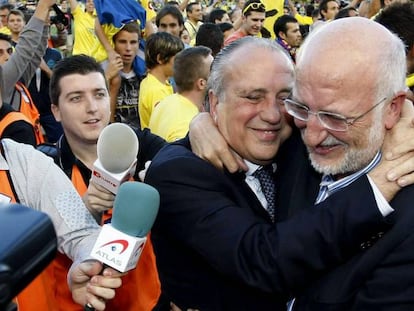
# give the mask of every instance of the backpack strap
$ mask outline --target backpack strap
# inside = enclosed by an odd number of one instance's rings
[[[10,188],[14,196],[16,203],[20,203],[20,201],[19,199],[16,191],[10,174],[10,170],[5,170],[5,172],[7,176],[9,182]],[[0,153],[1,153],[3,157],[6,161],[7,163],[7,160],[4,149],[2,141],[0,141]]]
[[[62,135],[56,143],[42,143],[38,145],[37,145],[36,149],[40,151],[46,155],[52,158],[57,166],[59,166],[70,179],[72,173],[71,168],[65,168],[63,165],[61,158],[61,150],[63,135]]]

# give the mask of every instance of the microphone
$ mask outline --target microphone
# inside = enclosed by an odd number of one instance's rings
[[[112,214],[112,223],[103,225],[92,251],[91,256],[104,264],[121,272],[125,272],[135,268],[146,242],[146,236],[150,230],[155,220],[158,211],[160,198],[157,190],[151,186],[140,182],[125,182],[119,187],[117,196],[115,198]]]
[[[34,210],[19,204],[0,205],[0,234],[1,238],[0,243],[0,310],[4,310],[9,304],[9,308],[13,298],[22,290],[54,259],[57,249],[57,239],[53,223],[45,213]]]
[[[125,182],[119,187],[117,196],[115,198],[112,216],[112,222],[103,226],[92,251],[91,256],[104,264],[121,272],[125,272],[135,268],[145,245],[146,237],[154,222],[158,211],[160,198],[157,190],[151,186],[140,182]],[[87,304],[84,309],[86,311],[93,311],[94,308]]]
[[[120,185],[134,175],[136,167],[139,144],[136,133],[127,125],[122,123],[112,123],[103,129],[98,138],[97,145],[97,159],[94,163],[92,173],[92,181],[102,186],[106,189],[115,194],[116,194]]]

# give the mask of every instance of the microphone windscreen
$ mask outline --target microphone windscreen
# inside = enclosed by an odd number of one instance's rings
[[[119,187],[118,192],[115,198],[111,223],[114,228],[128,235],[136,237],[145,237],[150,230],[154,222],[158,212],[160,199],[158,191],[151,186],[140,182],[125,182]]]
[[[139,146],[137,135],[128,125],[121,123],[112,123],[104,128],[98,137],[97,146],[97,152],[98,158],[102,165],[108,172],[115,173],[120,173],[128,169],[132,163],[136,160]]]

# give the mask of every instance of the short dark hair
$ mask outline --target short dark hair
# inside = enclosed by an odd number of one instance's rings
[[[321,12],[323,11],[327,12],[328,8],[328,3],[331,2],[339,2],[336,0],[322,0],[319,4],[319,8],[320,14],[323,18],[324,20],[325,18],[325,17],[323,13]]]
[[[184,25],[184,19],[182,14],[180,10],[174,5],[166,5],[160,10],[159,10],[156,16],[155,23],[156,21],[156,25],[158,28],[160,24],[160,20],[164,17],[168,15],[170,15],[177,19],[178,23],[180,26]]]
[[[6,3],[8,4],[4,4],[0,6],[0,10],[4,10],[7,9],[9,11],[13,10],[15,8],[13,4]]]
[[[219,52],[223,46],[224,41],[224,37],[223,33],[218,25],[213,23],[203,23],[200,27],[196,35],[196,39],[195,46],[204,46],[209,47],[212,51],[214,57]]]
[[[14,10],[10,10],[9,14],[8,12],[7,20],[9,20],[10,15],[14,15],[22,17],[22,18],[25,22],[25,16],[23,12],[21,10],[13,9]]]
[[[193,6],[197,5],[201,5],[200,4],[199,2],[193,2],[189,3],[186,7],[186,12],[189,13],[187,12],[192,12],[193,8]]]
[[[215,23],[215,20],[221,20],[226,13],[227,15],[227,11],[226,11],[222,9],[213,9],[210,13],[208,17],[208,22]]]
[[[298,23],[297,19],[290,15],[283,15],[276,19],[276,20],[273,26],[274,33],[279,39],[279,32],[283,32],[285,35],[287,31],[287,24],[290,23]]]
[[[256,12],[265,13],[266,11],[265,5],[260,1],[258,0],[250,0],[245,3],[245,4],[242,11],[242,15],[246,16],[250,15],[251,12]]]
[[[178,90],[179,92],[192,90],[197,79],[202,78],[207,80],[209,75],[210,67],[203,66],[203,62],[205,58],[211,55],[211,49],[207,47],[203,46],[197,46],[195,47],[191,47],[183,50],[177,54],[174,63],[174,72],[173,76]]]
[[[217,24],[220,28],[223,33],[226,31],[227,31],[234,28],[233,24],[226,22],[222,23]]]
[[[57,105],[59,104],[59,97],[61,93],[60,80],[66,76],[74,74],[86,75],[87,74],[96,72],[100,73],[104,77],[106,84],[108,90],[107,80],[106,80],[104,71],[102,67],[95,59],[91,57],[86,55],[81,54],[61,59],[55,66],[50,80],[49,89],[50,98],[52,104]]]
[[[133,21],[135,22],[130,22],[125,24],[113,37],[112,39],[115,44],[116,39],[118,35],[121,31],[125,31],[131,33],[137,33],[138,35],[138,39],[139,39],[141,34],[141,30],[137,22]]]
[[[343,18],[350,17],[350,12],[353,11],[357,12],[357,9],[351,6],[347,7],[345,7],[339,10],[337,14],[336,14],[334,19],[338,19]]]
[[[3,33],[0,33],[0,40],[6,41],[11,44],[12,42],[11,36],[8,35]]]
[[[414,21],[414,3],[410,2],[394,2],[386,7],[376,16],[375,21],[381,24],[388,29],[401,38],[405,44],[406,48],[406,52],[412,49],[414,45],[414,33],[413,29]]]
[[[152,34],[147,38],[145,50],[145,60],[147,68],[151,69],[159,65],[159,60],[163,63],[167,62],[185,47],[181,39],[169,33],[165,32],[157,32]]]

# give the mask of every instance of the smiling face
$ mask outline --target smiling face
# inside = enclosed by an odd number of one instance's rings
[[[289,95],[293,82],[293,68],[286,56],[280,51],[271,50],[266,48],[249,45],[234,51],[227,65],[224,81],[224,94],[218,97],[210,91],[209,95],[210,99],[211,114],[222,134],[232,149],[245,159],[256,164],[264,165],[272,162],[280,145],[286,138],[289,131],[280,109],[283,100]],[[244,59],[243,63],[239,59]]]
[[[110,102],[104,76],[98,72],[92,72],[84,75],[78,74],[72,74],[62,77],[59,83],[60,90],[59,105],[52,105],[52,111],[57,121],[61,121],[65,134],[69,141],[76,141],[82,144],[88,143],[92,144],[96,144],[99,135],[104,127],[109,123],[110,111]]]
[[[306,122],[295,118],[295,124],[301,131],[303,140],[308,150],[310,159],[314,168],[321,173],[335,175],[339,177],[351,174],[361,169],[370,162],[381,148],[386,130],[392,128],[399,119],[401,106],[405,96],[402,91],[404,87],[404,49],[401,42],[396,43],[397,38],[377,23],[364,18],[355,17],[351,19],[345,18],[330,22],[305,40],[297,59],[296,68],[297,77],[292,92],[292,99],[307,106],[312,113]],[[348,127],[343,131],[336,131],[325,127],[315,114],[320,111],[340,114],[348,119]],[[355,32],[359,32],[359,37],[355,38]],[[367,49],[373,53],[366,53]],[[345,46],[353,48],[344,49]],[[386,49],[379,48],[386,46]]]
[[[251,11],[249,15],[245,16],[243,16],[243,24],[242,26],[246,33],[249,35],[255,36],[258,35],[263,27],[264,22],[265,18],[265,13],[253,11]]]

